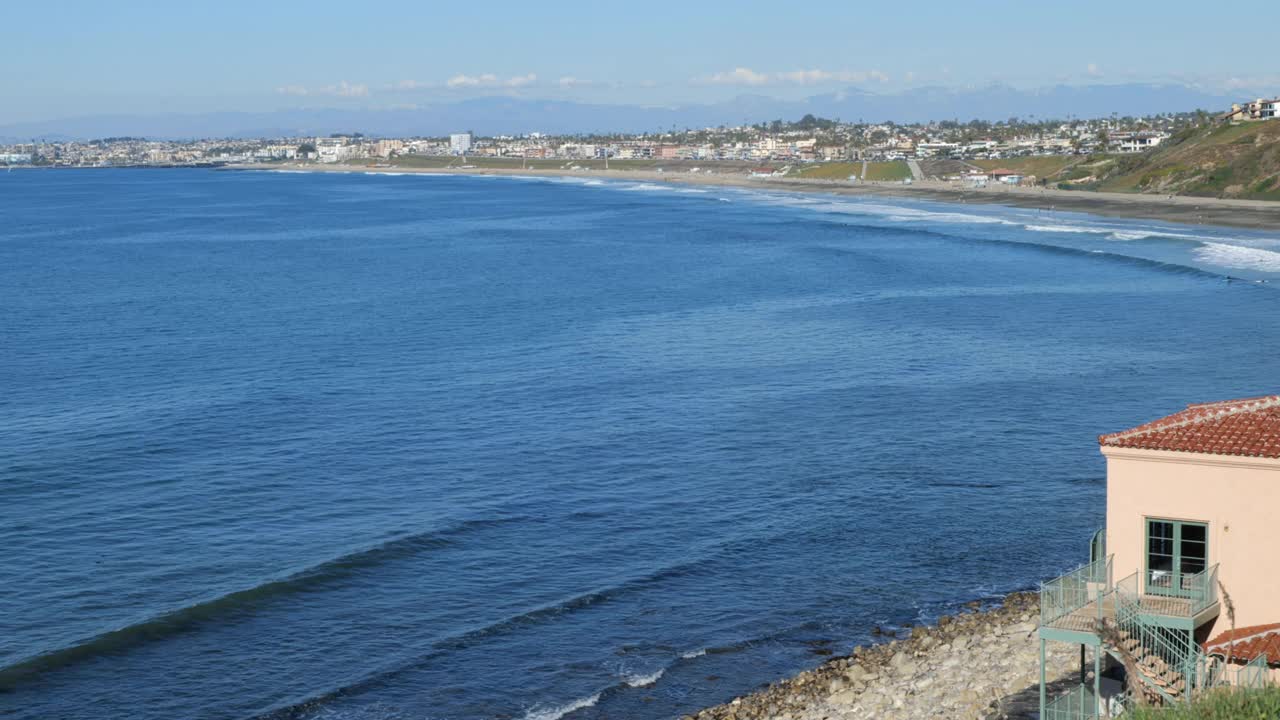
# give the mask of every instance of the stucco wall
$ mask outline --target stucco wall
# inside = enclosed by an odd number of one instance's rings
[[[1280,460],[1103,447],[1107,461],[1107,551],[1114,555],[1116,581],[1144,568],[1145,519],[1149,517],[1208,523],[1208,562],[1220,564],[1219,577],[1234,601],[1237,627],[1280,622]],[[1228,628],[1225,616],[1212,628],[1215,633]]]

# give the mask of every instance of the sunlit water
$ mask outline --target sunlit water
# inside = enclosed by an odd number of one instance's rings
[[[1275,391],[1280,328],[1280,277],[1280,243],[1274,235],[980,207],[620,183],[492,178],[104,170],[7,173],[0,187],[0,717],[20,719],[175,718],[665,718],[723,700],[869,640],[872,626],[926,621],[969,600],[995,597],[1086,559],[1088,536],[1102,520],[1103,469],[1094,438],[1193,402]]]

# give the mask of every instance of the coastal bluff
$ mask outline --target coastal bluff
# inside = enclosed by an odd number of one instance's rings
[[[915,720],[919,718],[946,718],[954,720],[1014,720],[1035,718],[1038,711],[1038,595],[1025,592],[1008,595],[999,607],[940,618],[936,626],[918,626],[902,633],[910,636],[878,645],[856,648],[850,656],[832,658],[820,666],[724,704],[686,716],[681,720]],[[1054,643],[1046,660],[1050,678],[1060,678],[1063,685],[1078,681],[1079,655],[1064,645]]]

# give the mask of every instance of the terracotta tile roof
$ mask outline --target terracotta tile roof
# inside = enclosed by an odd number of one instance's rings
[[[1249,662],[1266,653],[1268,664],[1280,664],[1280,623],[1251,626],[1224,632],[1206,642],[1202,646],[1206,654],[1216,654],[1225,657],[1229,654],[1233,655],[1229,660],[1241,662]],[[1230,644],[1234,638],[1234,647]]]
[[[1280,394],[1259,397],[1188,405],[1187,409],[1129,430],[1098,436],[1102,446],[1272,458],[1280,458]]]

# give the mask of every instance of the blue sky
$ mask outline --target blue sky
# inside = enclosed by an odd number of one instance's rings
[[[1185,0],[1053,3],[1005,0],[884,2],[813,0],[806,2],[643,2],[340,2],[277,0],[178,3],[137,0],[38,3],[8,0],[0,14],[6,30],[0,53],[0,124],[91,114],[270,110],[301,107],[407,107],[484,95],[504,94],[594,102],[669,105],[720,100],[747,93],[794,98],[854,87],[888,93],[919,85],[963,86],[1002,82],[1022,87],[1067,83],[1178,81],[1214,90],[1280,90],[1280,62],[1241,49],[1272,44],[1280,18],[1280,1],[1241,0],[1213,5]]]

